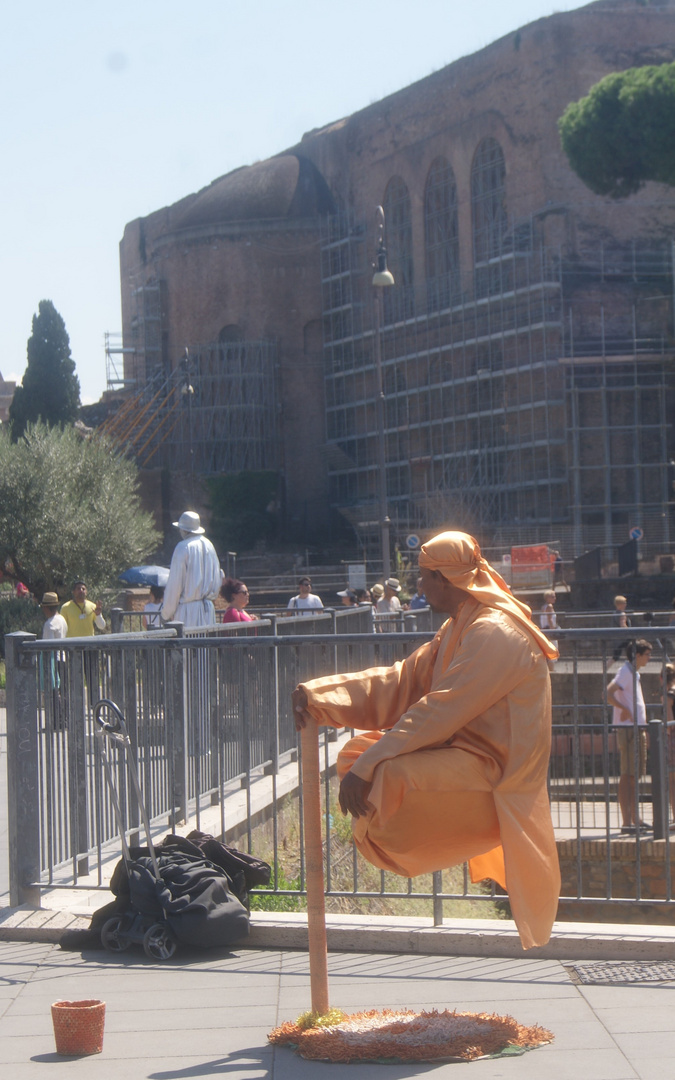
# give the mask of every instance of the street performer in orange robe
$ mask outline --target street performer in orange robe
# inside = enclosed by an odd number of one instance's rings
[[[443,532],[422,546],[419,561],[424,592],[432,608],[450,615],[432,641],[392,667],[327,677],[300,684],[292,696],[297,728],[310,722],[362,731],[348,742],[338,757],[341,810],[353,816],[353,835],[360,852],[376,867],[410,877],[469,861],[473,882],[490,877],[506,889],[524,949],[547,943],[558,905],[560,874],[546,785],[551,733],[551,699],[548,660],[557,658],[557,649],[532,621],[530,609],[514,597],[500,575],[482,558],[477,541],[463,532]]]

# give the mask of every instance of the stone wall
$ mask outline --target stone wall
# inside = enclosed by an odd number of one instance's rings
[[[609,840],[583,841],[579,844],[576,840],[559,841],[557,845],[561,869],[561,897],[574,897],[579,890],[584,897],[598,897],[598,903],[579,903],[572,900],[561,900],[558,916],[559,920],[668,924],[673,924],[673,907],[648,903],[652,900],[668,900],[667,885],[669,874],[667,840]],[[625,904],[610,903],[605,900],[609,894],[615,900],[627,900]],[[636,856],[636,843],[639,844],[639,865]],[[578,877],[580,865],[581,875],[580,883]]]
[[[279,358],[280,471],[286,488],[286,535],[312,543],[325,534],[330,521],[322,344],[322,282],[320,216],[336,206],[350,212],[364,241],[364,264],[353,278],[355,291],[369,289],[370,265],[376,249],[375,210],[393,177],[405,182],[410,198],[412,288],[426,291],[425,192],[431,165],[441,157],[451,166],[456,182],[460,273],[469,284],[474,270],[471,170],[481,140],[496,139],[503,152],[506,172],[504,210],[514,234],[521,228],[568,260],[595,258],[601,246],[663,240],[675,226],[675,207],[653,183],[627,201],[594,198],[571,170],[561,149],[556,123],[563,110],[607,73],[640,64],[661,63],[675,58],[674,2],[647,5],[620,0],[603,1],[536,21],[477,52],[353,115],[306,134],[293,148],[267,161],[238,169],[200,191],[126,226],[120,250],[124,347],[139,339],[138,305],[143,288],[156,283],[161,311],[161,362],[169,371],[179,363],[186,347],[215,341],[225,328],[236,328],[244,341],[274,340]],[[603,290],[608,320],[632,309],[624,294]],[[538,508],[527,504],[517,520],[537,520]],[[362,317],[366,304],[356,295],[355,318]],[[359,397],[353,407],[366,409]]]
[[[568,104],[582,97],[603,75],[632,66],[663,63],[675,59],[675,21],[672,3],[649,7],[621,2],[598,3],[538,20],[507,35],[483,49],[333,125],[306,135],[294,150],[310,158],[346,205],[371,211],[383,202],[385,187],[394,174],[404,179],[411,196],[415,279],[424,278],[424,190],[430,166],[438,156],[446,157],[453,169],[457,186],[461,271],[473,270],[470,173],[479,141],[491,136],[499,142],[506,159],[506,210],[516,222],[537,214],[546,243],[596,251],[601,242],[661,233],[663,214],[672,222],[674,209],[654,205],[662,188],[652,184],[628,201],[595,198],[569,167],[561,146],[556,122]]]

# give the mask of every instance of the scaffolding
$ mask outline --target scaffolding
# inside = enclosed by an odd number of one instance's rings
[[[145,468],[160,467],[202,475],[279,469],[278,411],[276,382],[277,362],[277,344],[267,341],[236,341],[188,346],[181,362],[164,378],[159,367],[137,392],[126,397],[98,430]]]
[[[104,332],[104,342],[106,361],[106,375],[107,391],[112,392],[127,388],[128,384],[125,368],[125,359],[136,352],[133,347],[124,348],[122,333]]]
[[[402,545],[407,534],[455,527],[478,533],[486,544],[505,545],[536,542],[557,535],[571,556],[592,545],[624,542],[629,526],[646,527],[654,543],[670,541],[673,377],[672,364],[672,270],[668,247],[628,245],[569,260],[561,250],[545,247],[534,217],[526,222],[504,223],[483,242],[471,273],[449,272],[416,285],[408,271],[400,285],[385,290],[380,342],[386,411],[385,434],[387,503],[395,539]],[[378,544],[376,392],[372,274],[368,256],[373,245],[362,222],[342,216],[329,219],[322,238],[322,280],[328,461],[331,502],[355,527],[361,544],[374,554]],[[439,266],[438,256],[425,267]]]
[[[107,391],[112,392],[122,391],[142,394],[147,384],[161,382],[170,377],[170,365],[167,359],[164,307],[164,285],[157,277],[140,284],[133,283],[129,295],[130,314],[125,325],[124,337],[117,333],[105,333]]]

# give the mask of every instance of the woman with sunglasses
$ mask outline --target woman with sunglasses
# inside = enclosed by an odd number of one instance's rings
[[[245,584],[237,579],[227,578],[221,587],[220,594],[228,603],[222,619],[223,623],[253,621],[258,617],[248,613],[244,610],[249,601],[249,593]]]

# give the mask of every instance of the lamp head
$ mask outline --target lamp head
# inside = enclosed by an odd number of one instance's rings
[[[375,287],[389,287],[395,284],[394,277],[387,267],[386,250],[381,244],[377,254],[377,268],[372,279],[372,285]]]

